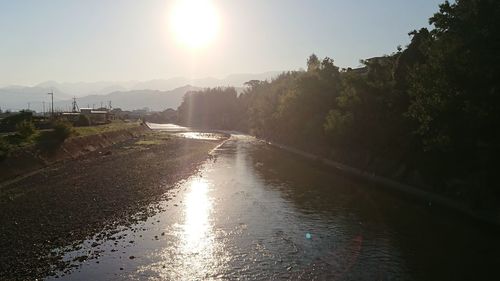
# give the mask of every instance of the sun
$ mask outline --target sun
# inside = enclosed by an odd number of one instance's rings
[[[216,10],[211,0],[178,0],[172,10],[170,17],[170,25],[175,38],[183,45],[192,49],[198,49],[206,46],[213,41],[217,33],[219,26],[219,18]]]

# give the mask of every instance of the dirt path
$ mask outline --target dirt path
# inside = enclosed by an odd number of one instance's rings
[[[161,199],[162,195],[178,181],[192,175],[200,164],[207,159],[209,151],[218,145],[221,141],[193,140],[154,135],[145,140],[134,139],[87,155],[79,159],[56,164],[12,184],[2,187],[0,191],[0,266],[0,280],[27,280],[45,276],[57,268],[61,269],[69,265],[61,261],[61,252],[52,249],[71,245],[102,231],[103,237],[110,234],[103,230],[119,225],[127,225],[147,216],[155,210],[149,210],[147,206]]]

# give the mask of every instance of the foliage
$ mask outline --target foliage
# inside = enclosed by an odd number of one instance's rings
[[[389,55],[362,60],[363,67],[356,69],[339,69],[330,58],[319,59],[314,53],[307,60],[307,71],[285,72],[270,81],[253,80],[245,83],[246,89],[239,97],[233,89],[211,89],[187,94],[179,110],[179,120],[182,125],[243,130],[262,138],[273,140],[324,154],[360,167],[392,174],[394,170],[381,168],[380,162],[392,163],[392,167],[405,167],[423,174],[426,182],[432,184],[438,190],[455,196],[459,194],[480,200],[492,198],[500,199],[500,190],[494,189],[496,160],[500,157],[500,52],[500,2],[495,0],[457,0],[453,5],[446,1],[429,21],[435,28],[429,31],[425,28],[410,32],[411,40],[409,45]],[[466,182],[466,190],[456,187],[448,182]]]
[[[173,109],[169,108],[161,112],[156,112],[152,114],[147,115],[144,117],[145,121],[155,123],[173,123],[177,121],[177,111]]]
[[[0,161],[4,160],[10,153],[11,149],[12,149],[10,144],[3,138],[0,138]]]
[[[424,42],[426,48],[421,48],[426,59],[415,67],[411,74],[409,91],[412,101],[407,115],[419,125],[415,131],[422,143],[423,149],[429,153],[435,155],[438,165],[448,167],[448,173],[485,171],[494,167],[500,153],[500,112],[497,107],[500,102],[500,32],[500,2],[493,0],[459,0],[452,4],[446,2],[440,6],[440,11],[429,20],[436,27]]]
[[[84,127],[89,126],[91,125],[91,121],[89,117],[88,116],[84,114],[80,114],[78,117],[78,118],[75,123],[75,126],[79,126]]]
[[[45,131],[41,132],[37,138],[37,147],[43,152],[52,152],[60,146],[74,131],[73,126],[67,121],[56,120],[52,124],[52,130]]]
[[[73,132],[73,127],[70,122],[64,121],[55,121],[53,124],[53,135],[55,139],[62,142],[70,136]]]
[[[36,131],[32,121],[26,120],[24,120],[22,121],[16,125],[16,130],[18,135],[19,135],[24,139],[26,139],[32,136]]]
[[[178,119],[179,123],[188,126],[204,128],[229,129],[235,127],[239,120],[234,118],[239,110],[237,99],[237,94],[235,88],[214,88],[201,91],[188,92],[184,97],[182,104],[178,107]]]
[[[0,132],[12,132],[16,130],[16,125],[24,121],[32,121],[33,113],[30,111],[20,111],[19,113],[15,113],[11,115],[0,120]]]

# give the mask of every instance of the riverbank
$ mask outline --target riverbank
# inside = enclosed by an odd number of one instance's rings
[[[0,280],[23,280],[43,277],[58,269],[62,270],[70,264],[61,260],[64,250],[58,251],[53,250],[71,245],[77,245],[83,240],[97,233],[103,238],[112,234],[104,229],[112,229],[118,225],[129,225],[148,216],[153,210],[147,208],[150,204],[161,200],[166,191],[177,182],[190,176],[197,170],[198,165],[208,159],[208,152],[221,142],[178,138],[165,134],[152,132],[148,134],[141,134],[114,144],[109,137],[99,137],[103,143],[110,142],[110,146],[96,147],[93,151],[89,151],[82,157],[72,158],[71,148],[66,153],[69,157],[35,173],[2,186],[0,190],[0,220],[2,230],[0,236]],[[86,257],[79,257],[83,260],[99,254],[97,250]]]
[[[123,141],[143,135],[149,131],[148,127],[135,123],[125,123],[117,125],[113,123],[107,125],[88,127],[78,127],[74,129],[75,135],[67,139],[58,147],[49,151],[45,151],[34,145],[21,148],[12,152],[10,156],[0,162],[0,183],[20,177],[24,176],[62,160],[75,159],[90,152],[116,144]]]

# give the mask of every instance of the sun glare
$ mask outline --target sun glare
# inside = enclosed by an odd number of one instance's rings
[[[170,23],[172,31],[176,39],[183,45],[193,49],[197,49],[207,46],[214,38],[218,30],[219,24],[218,16],[215,8],[211,0],[178,0],[172,10],[170,18],[171,22]]]

